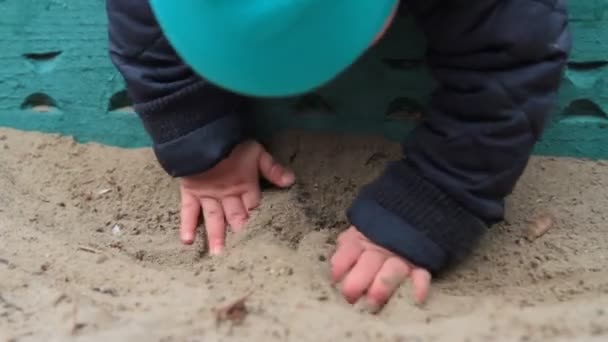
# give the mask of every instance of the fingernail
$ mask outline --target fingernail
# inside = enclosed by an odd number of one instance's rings
[[[284,174],[283,175],[281,178],[282,183],[287,185],[292,183],[295,181],[295,177],[293,173],[288,172]]]
[[[193,243],[194,237],[190,234],[186,234],[182,235],[182,242],[185,244],[189,245]]]
[[[220,247],[211,247],[210,250],[210,255],[215,256],[217,256],[221,254],[222,252],[222,248]]]

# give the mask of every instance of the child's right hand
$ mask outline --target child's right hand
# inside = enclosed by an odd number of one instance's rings
[[[235,147],[230,155],[210,170],[194,176],[183,177],[180,182],[181,200],[181,221],[180,234],[182,242],[190,245],[194,240],[202,208],[210,254],[215,255],[220,254],[224,247],[226,223],[230,225],[233,231],[241,231],[249,217],[249,211],[259,206],[261,199],[259,176],[261,175],[269,181],[279,187],[289,187],[295,182],[294,174],[275,162],[273,157],[258,143],[254,141],[246,141]]]

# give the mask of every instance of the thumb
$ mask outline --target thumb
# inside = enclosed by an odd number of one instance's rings
[[[295,175],[290,171],[285,168],[275,161],[273,157],[266,151],[262,151],[259,160],[259,169],[263,177],[275,185],[281,187],[288,187],[292,185],[295,181]]]

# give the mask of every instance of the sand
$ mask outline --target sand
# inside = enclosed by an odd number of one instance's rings
[[[228,237],[228,253],[216,259],[206,256],[202,235],[194,246],[182,246],[178,239],[178,195],[175,181],[163,174],[149,149],[125,150],[91,144],[77,144],[67,137],[0,129],[0,341],[424,341],[606,341],[608,334],[608,163],[564,158],[534,157],[507,205],[507,221],[491,229],[477,252],[468,261],[436,281],[427,305],[415,306],[406,284],[382,312],[375,316],[345,302],[328,280],[328,261],[336,234],[347,225],[342,212],[354,195],[357,187],[381,171],[384,161],[399,155],[399,145],[372,138],[327,136],[297,133],[277,138],[273,148],[279,158],[297,171],[299,184],[288,190],[266,189],[263,206],[255,214],[245,233]],[[544,212],[555,216],[549,231],[534,241],[526,239],[528,222]],[[248,294],[244,309],[220,315],[213,310]]]

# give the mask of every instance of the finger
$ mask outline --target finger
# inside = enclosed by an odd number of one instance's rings
[[[249,211],[258,208],[261,202],[261,197],[262,197],[260,192],[258,188],[254,190],[245,192],[242,196],[242,200],[246,210]]]
[[[362,253],[363,249],[359,244],[354,243],[350,244],[342,244],[337,247],[336,251],[330,260],[332,281],[338,284],[347,273],[355,264]]]
[[[338,245],[346,243],[350,243],[350,242],[355,240],[360,236],[358,231],[353,225],[346,230],[339,234],[339,235],[336,241]]]
[[[248,218],[248,215],[242,200],[240,196],[238,197],[235,196],[222,199],[221,203],[222,205],[225,218],[228,223],[235,232],[241,231]]]
[[[217,255],[221,253],[224,247],[225,231],[225,220],[223,210],[221,205],[217,200],[209,198],[203,198],[201,202],[208,240],[209,250],[211,255]]]
[[[367,294],[368,300],[368,304],[371,310],[375,312],[387,303],[389,299],[404,281],[410,273],[410,269],[409,265],[399,258],[393,257],[387,259],[377,274]]]
[[[295,181],[295,176],[292,172],[287,170],[275,161],[273,157],[268,153],[264,151],[261,155],[259,161],[259,165],[260,171],[265,178],[272,183],[277,186],[282,187],[288,187],[292,185]]]
[[[411,272],[411,276],[414,293],[414,297],[415,301],[418,305],[423,304],[427,299],[430,287],[431,279],[432,278],[430,274],[427,270],[420,268],[414,268]]]
[[[201,205],[197,197],[190,194],[183,190],[181,192],[181,202],[180,225],[180,235],[181,239],[184,244],[192,244],[194,240],[200,214]]]
[[[371,285],[376,275],[382,266],[386,259],[385,255],[376,251],[364,251],[361,255],[355,265],[345,277],[342,286],[342,292],[347,301],[352,304],[356,302]]]

